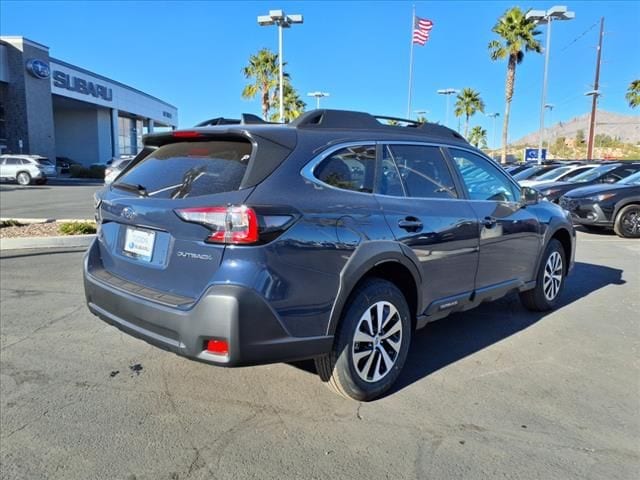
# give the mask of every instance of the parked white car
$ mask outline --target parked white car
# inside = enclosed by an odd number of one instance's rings
[[[569,181],[574,177],[598,166],[597,164],[593,164],[589,165],[575,165],[559,166],[559,167],[549,171],[542,175],[532,180],[521,180],[517,182],[524,187],[534,187],[537,185],[548,182]]]
[[[36,155],[12,154],[4,154],[0,156],[0,178],[3,180],[15,181],[21,185],[28,185],[34,182],[40,184],[45,184],[48,178],[57,176],[56,166],[48,158]]]
[[[108,165],[105,171],[105,184],[109,184],[113,182],[118,175],[128,166],[135,157],[131,156],[126,158],[114,159],[109,166]]]

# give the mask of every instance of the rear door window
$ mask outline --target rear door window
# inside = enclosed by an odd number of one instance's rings
[[[439,148],[434,146],[406,145],[388,145],[390,154],[395,162],[400,178],[403,182],[407,196],[415,198],[457,198],[458,196],[456,192],[452,175]]]
[[[113,186],[123,188],[134,186],[145,191],[147,196],[157,198],[188,198],[232,191],[239,189],[252,153],[252,145],[247,141],[208,141],[180,142],[161,146],[137,163],[114,182]]]

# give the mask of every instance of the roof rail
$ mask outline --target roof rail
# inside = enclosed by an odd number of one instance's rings
[[[372,115],[368,113],[362,112],[340,110],[316,109],[305,113],[289,124],[297,128],[358,129],[404,129],[408,128],[413,130],[413,133],[420,133],[433,136],[440,136],[451,137],[465,141],[464,137],[457,132],[447,127],[438,124],[430,123],[423,123],[413,120],[386,116]],[[379,121],[384,120],[396,122],[396,124],[384,124]]]
[[[241,115],[241,119],[234,119],[219,117],[207,120],[195,125],[195,127],[217,126],[222,125],[231,125],[238,124],[242,125],[257,124],[269,124],[273,122],[268,122],[253,114],[243,113]]]

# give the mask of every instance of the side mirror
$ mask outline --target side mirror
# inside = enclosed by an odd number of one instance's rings
[[[541,194],[536,189],[529,187],[521,187],[521,204],[524,206],[529,205],[533,205],[538,204],[541,198]]]

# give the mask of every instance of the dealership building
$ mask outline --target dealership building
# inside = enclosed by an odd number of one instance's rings
[[[129,86],[50,56],[48,47],[22,37],[0,36],[0,153],[39,154],[50,158],[65,157],[86,165],[104,163],[114,157],[135,154],[141,149],[143,134],[159,129],[177,128],[178,110],[171,104]]]

